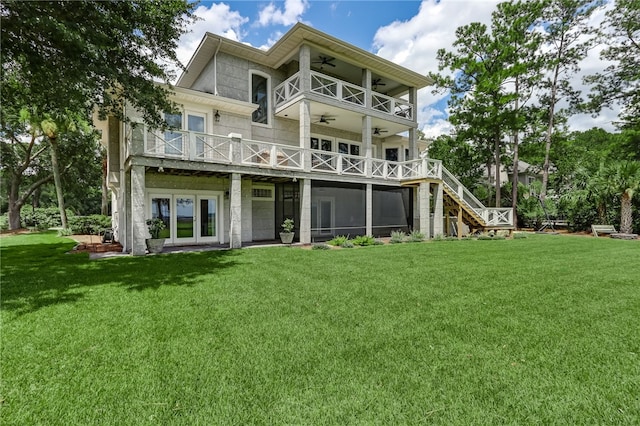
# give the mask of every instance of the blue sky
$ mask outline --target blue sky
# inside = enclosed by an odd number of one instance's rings
[[[499,0],[402,0],[398,1],[354,0],[346,1],[328,0],[242,1],[222,2],[206,0],[200,2],[195,14],[202,18],[191,27],[191,32],[181,38],[177,55],[185,65],[207,31],[259,48],[267,49],[272,45],[297,22],[302,22],[328,34],[399,64],[419,73],[438,72],[436,57],[437,49],[444,48],[450,51],[458,27],[474,22],[489,23],[491,14]],[[452,129],[447,119],[445,95],[433,95],[428,87],[418,93],[418,124],[428,137],[449,133]],[[615,120],[615,112],[606,111],[595,119],[588,115],[576,116],[568,123],[573,130],[585,130],[596,125],[612,131],[611,121]],[[600,70],[604,65],[598,60],[598,51],[594,50],[582,64],[585,73],[592,73]],[[592,17],[596,23],[603,18],[603,12]],[[576,76],[574,83],[580,87],[581,76]]]

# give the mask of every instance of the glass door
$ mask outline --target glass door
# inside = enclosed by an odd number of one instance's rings
[[[203,196],[198,196],[198,210],[197,225],[198,231],[197,238],[198,242],[214,242],[219,241],[218,234],[218,206],[217,197]]]
[[[201,113],[187,112],[187,130],[193,132],[197,132],[195,136],[195,158],[206,158],[210,157],[211,153],[207,151],[205,144],[205,139],[204,134],[206,131],[206,115]]]
[[[151,199],[151,218],[158,218],[162,220],[165,224],[165,228],[160,231],[160,238],[171,239],[171,196],[167,196],[159,195],[153,196],[152,194]]]
[[[175,242],[179,244],[184,243],[195,242],[195,225],[196,221],[195,208],[195,197],[190,195],[175,195],[175,211],[176,219],[175,224],[176,228],[174,233],[175,237]]]

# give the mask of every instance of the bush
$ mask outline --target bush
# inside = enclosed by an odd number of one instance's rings
[[[409,242],[420,242],[424,241],[424,234],[419,231],[414,229],[410,233],[408,237]]]
[[[24,209],[21,212],[21,226],[25,228],[34,228],[40,230],[45,230],[54,227],[61,227],[61,222],[60,213],[58,207],[50,207],[48,208]],[[67,209],[67,215],[69,223],[74,216],[74,213]]]
[[[69,218],[69,227],[71,230],[72,234],[98,235],[105,229],[111,228],[111,217],[102,215],[91,215],[89,216],[78,216]]]
[[[353,243],[351,241],[347,240],[340,246],[343,248],[353,248],[355,247]]]
[[[343,246],[343,244],[349,240],[348,236],[336,236],[331,240],[327,242],[329,245],[338,246]]]
[[[356,236],[352,241],[353,244],[357,246],[366,246],[375,245],[376,243],[376,239],[372,236]]]
[[[330,247],[328,244],[320,243],[317,244],[313,244],[312,246],[312,250],[329,250],[330,248]]]
[[[405,241],[406,237],[405,233],[401,231],[392,231],[391,234],[390,243],[394,244],[398,243],[402,243]]]

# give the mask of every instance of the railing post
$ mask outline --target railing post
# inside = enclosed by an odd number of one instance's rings
[[[189,131],[188,134],[188,141],[189,141],[186,154],[186,158],[192,161],[195,160],[196,146],[196,137],[194,133],[194,132]]]
[[[336,171],[338,174],[342,174],[343,170],[343,159],[342,154],[338,154],[338,155],[336,158],[337,163],[336,166]]]
[[[227,137],[231,140],[231,144],[230,157],[231,163],[242,164],[242,149],[241,145],[242,139],[242,135],[237,133],[230,133]]]
[[[272,145],[271,149],[270,150],[270,164],[273,168],[274,167],[277,165],[277,150],[275,145]]]

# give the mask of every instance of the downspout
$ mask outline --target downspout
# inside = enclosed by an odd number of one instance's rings
[[[217,55],[220,49],[222,43],[222,39],[220,38],[219,37],[219,42],[213,57],[213,66],[214,70],[213,74],[214,80],[214,95],[218,96],[219,95],[217,85]]]

